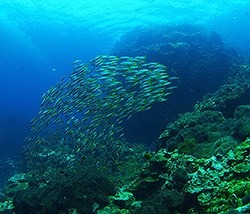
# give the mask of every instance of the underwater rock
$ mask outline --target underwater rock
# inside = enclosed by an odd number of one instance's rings
[[[237,128],[235,129],[237,132],[233,134],[237,137],[242,140],[243,140],[250,136],[250,126],[249,119],[250,117],[248,117],[248,120],[240,120],[237,125]]]
[[[250,105],[240,105],[240,107],[239,105],[235,111],[234,115],[236,119],[243,118],[243,119],[246,118],[246,119],[249,118],[250,118]]]
[[[208,93],[214,93],[221,85],[223,81],[227,78],[234,63],[239,63],[241,60],[236,51],[225,47],[222,40],[219,35],[215,32],[208,33],[200,27],[191,25],[178,25],[174,26],[161,26],[146,28],[140,27],[126,34],[118,41],[113,50],[113,54],[120,56],[124,55],[133,56],[141,55],[146,56],[149,61],[155,61],[160,62],[168,67],[171,75],[179,77],[178,85],[178,89],[169,99],[168,107],[164,116],[168,120],[172,121],[177,117],[180,112],[190,111],[195,103]],[[159,111],[165,108],[164,107],[158,106]],[[160,124],[163,126],[167,124]],[[131,122],[129,125],[133,125]]]
[[[188,112],[182,115],[173,123],[169,123],[167,127],[163,132],[159,138],[157,144],[158,148],[165,148],[169,151],[173,151],[176,149],[181,153],[193,155],[196,157],[203,157],[207,158],[217,154],[225,155],[232,149],[234,149],[240,142],[245,140],[246,138],[250,136],[250,117],[248,117],[248,105],[239,105],[235,112],[235,118],[225,118],[221,112],[208,110],[200,111]]]
[[[53,213],[60,212],[58,213],[67,212],[74,208],[77,212],[89,214],[91,213],[95,213],[97,209],[100,209],[104,207],[109,203],[108,198],[109,195],[113,195],[115,193],[114,186],[105,178],[98,176],[94,177],[89,175],[89,176],[85,174],[84,177],[79,174],[75,174],[73,175],[69,175],[69,177],[65,177],[60,179],[50,181],[47,185],[40,185],[39,187],[33,186],[29,186],[25,189],[18,191],[15,195],[13,199],[14,211],[18,213],[33,213],[34,209],[38,213],[42,212]]]
[[[189,176],[187,170],[184,168],[177,168],[173,173],[172,177],[174,185],[176,188],[177,189],[182,189],[184,186],[188,181],[189,180]]]
[[[198,102],[194,107],[196,111],[214,110],[221,111],[225,117],[231,117],[235,116],[236,118],[241,117],[242,119],[243,115],[241,114],[246,114],[246,118],[249,113],[248,107],[250,94],[250,65],[240,64],[234,64],[230,71],[229,77],[227,79],[226,83],[221,85],[218,90],[214,93],[206,94],[201,102]],[[237,109],[241,104],[242,106],[237,110]]]

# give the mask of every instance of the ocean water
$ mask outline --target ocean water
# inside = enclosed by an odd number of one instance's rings
[[[142,199],[144,206],[135,213],[151,213],[147,209],[160,209],[154,213],[170,213],[174,210],[186,210],[198,207],[198,201],[185,199],[185,203],[177,183],[173,185],[175,189],[168,188],[165,168],[166,158],[158,165],[153,161],[147,172],[140,174],[142,166],[146,161],[150,161],[152,153],[160,148],[175,149],[178,142],[178,149],[189,152],[200,143],[215,139],[212,145],[226,154],[228,148],[234,148],[249,136],[249,107],[243,105],[238,111],[238,118],[233,116],[234,112],[238,105],[249,104],[249,96],[224,110],[224,120],[221,113],[204,112],[196,118],[215,122],[208,128],[212,135],[200,124],[190,130],[189,115],[183,117],[185,126],[169,123],[176,120],[178,115],[193,110],[194,104],[206,94],[215,92],[226,78],[233,62],[244,62],[239,56],[250,57],[250,0],[244,0],[115,0],[39,0],[0,0],[0,7],[0,213],[5,200],[15,202],[15,213],[35,213],[36,208],[42,210],[49,209],[51,214],[58,209],[76,214],[78,208],[93,213],[107,205],[108,195],[112,195],[122,183],[129,186],[132,178],[145,179],[149,184],[146,190],[138,184],[137,188],[132,191],[137,201]],[[165,210],[158,207],[158,196],[150,198],[155,189],[170,201]],[[186,170],[175,171],[170,167],[169,173],[178,181],[189,180]],[[151,178],[150,169],[154,177],[156,172],[166,180],[165,185],[151,188],[151,182],[156,182]],[[216,162],[207,162],[214,174],[224,167],[219,156]],[[249,191],[242,190],[240,181],[241,202],[249,205]],[[235,208],[241,205],[233,193],[226,201]],[[158,139],[164,130],[170,131],[169,138],[161,143]],[[9,178],[24,169],[28,169],[27,174],[19,174],[10,181],[4,190],[6,182]],[[167,155],[176,165],[183,155]],[[65,206],[64,192],[69,199],[81,198],[79,205],[69,200]],[[77,191],[75,186],[91,187],[89,195],[85,197],[85,189]],[[141,53],[147,53],[147,59],[154,64],[147,64],[143,56],[136,57],[137,49]],[[169,55],[172,59],[164,59],[164,51],[175,50],[177,54]],[[117,207],[136,210],[136,206],[122,205],[118,199]],[[91,62],[90,71],[77,60],[86,63]],[[205,150],[200,149],[195,155],[208,155]],[[179,138],[178,131],[182,132],[183,136],[192,136],[184,140]],[[169,84],[165,71],[165,65],[172,83]],[[168,90],[172,92],[166,100],[163,95]],[[138,67],[143,68],[138,75],[133,73]],[[104,188],[104,194],[96,187],[96,183]],[[82,203],[88,196],[92,202],[88,204]],[[99,173],[111,182],[95,176]],[[195,46],[194,51],[186,47],[191,44]],[[151,206],[151,199],[157,202],[155,207]],[[241,68],[246,71],[250,68],[244,64]],[[107,56],[114,53],[121,58]],[[26,189],[22,187],[23,182],[30,187]],[[240,73],[242,79],[249,74]],[[213,150],[207,146],[206,149],[212,154]],[[30,200],[30,194],[34,195],[35,200]],[[148,68],[155,73],[150,76]],[[162,51],[158,56],[155,50]],[[200,34],[201,29],[207,35]],[[176,62],[173,66],[167,62]],[[160,151],[158,159],[163,157]],[[185,55],[185,50],[192,51]],[[148,102],[153,108],[149,110]],[[193,62],[188,61],[189,55]],[[126,71],[125,77],[121,71]],[[92,196],[92,190],[97,191]]]
[[[246,0],[225,1],[195,0],[168,1],[158,0],[114,0],[110,1],[96,0],[87,0],[83,1],[77,0],[68,1],[64,0],[42,0],[38,1],[28,0],[1,0],[0,5],[0,66],[1,70],[0,87],[0,159],[16,156],[20,156],[23,141],[30,129],[29,121],[37,115],[40,106],[42,94],[59,81],[64,76],[68,76],[73,69],[71,62],[81,58],[85,63],[101,54],[109,54],[115,44],[123,35],[137,27],[153,27],[161,25],[195,24],[202,27],[208,31],[215,31],[219,33],[226,46],[235,48],[240,52],[250,53],[250,2]]]

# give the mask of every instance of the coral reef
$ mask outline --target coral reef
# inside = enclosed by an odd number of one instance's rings
[[[184,25],[150,30],[135,31],[127,35],[114,50],[119,55],[146,55],[146,57],[118,57],[102,55],[94,59],[89,66],[74,61],[74,71],[67,82],[62,81],[45,93],[38,116],[33,122],[33,135],[28,136],[23,155],[22,170],[10,178],[0,196],[0,210],[5,213],[49,213],[124,214],[185,213],[190,214],[209,213],[213,214],[250,213],[250,89],[250,65],[241,64],[241,58],[231,49],[225,48],[219,36],[215,33],[207,35],[198,27]],[[120,128],[136,113],[149,109],[154,102],[173,102],[172,108],[156,111],[158,115],[174,113],[167,118],[168,124],[159,137],[152,151],[146,145],[137,143],[131,144],[127,143]],[[169,85],[171,78],[165,74],[165,66],[158,63],[146,63],[146,59],[150,61],[155,60],[169,66],[170,73],[180,77],[180,87],[167,99]],[[192,105],[193,111],[186,112]],[[144,65],[148,69],[140,71]],[[146,130],[142,130],[142,134],[146,136]],[[173,118],[183,111],[177,118]]]
[[[250,202],[249,197],[250,191],[250,170],[249,166],[250,156],[250,138],[248,138],[233,149],[223,155],[219,154],[206,158],[198,158],[191,155],[181,154],[176,150],[172,152],[167,152],[164,148],[155,153],[149,161],[148,166],[144,168],[140,175],[126,189],[127,193],[130,197],[126,199],[130,203],[116,203],[117,198],[113,197],[111,199],[116,206],[109,206],[109,210],[124,210],[124,208],[131,213],[210,213],[249,213],[250,207]],[[119,213],[118,211],[113,213]]]

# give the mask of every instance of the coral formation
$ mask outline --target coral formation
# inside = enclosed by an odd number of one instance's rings
[[[219,154],[206,158],[198,158],[191,155],[181,154],[176,150],[172,152],[167,152],[164,148],[155,153],[152,158],[136,180],[125,190],[134,194],[129,196],[136,201],[142,201],[139,207],[132,206],[132,201],[125,207],[132,213],[222,213],[240,213],[240,209],[244,214],[249,210],[250,202],[249,198],[250,182],[249,178],[250,174],[249,161],[250,155],[250,137],[233,149],[223,155]],[[118,204],[117,205],[121,209],[125,209]]]

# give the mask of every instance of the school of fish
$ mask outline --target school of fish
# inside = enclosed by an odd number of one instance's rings
[[[120,57],[108,55],[100,55],[87,64],[78,60],[72,63],[74,67],[73,71],[67,80],[64,78],[43,95],[39,113],[37,117],[32,120],[32,129],[34,134],[45,138],[51,134],[56,136],[60,141],[68,144],[78,153],[89,145],[99,145],[105,142],[111,143],[117,140],[124,140],[124,134],[122,126],[123,121],[129,118],[136,113],[150,109],[153,103],[166,101],[168,96],[175,87],[171,86],[171,81],[176,78],[168,76],[166,66],[153,62],[146,62],[146,57],[143,56],[131,57],[124,56]]]

